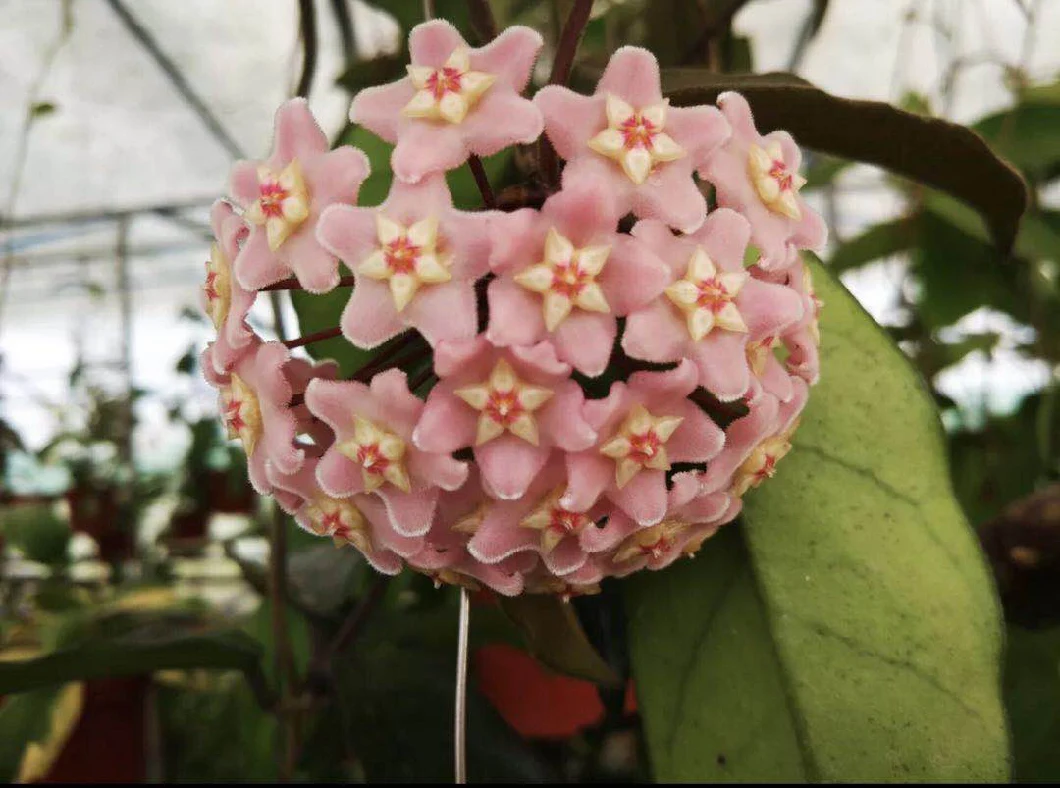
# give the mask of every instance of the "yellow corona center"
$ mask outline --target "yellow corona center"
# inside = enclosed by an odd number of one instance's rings
[[[271,251],[276,251],[299,226],[305,221],[309,214],[309,195],[298,160],[293,159],[283,170],[276,172],[264,164],[258,167],[258,199],[246,209],[244,217],[250,224],[264,226],[268,245]]]
[[[406,68],[416,92],[402,111],[406,117],[429,120],[439,120],[454,124],[461,123],[480,98],[492,85],[496,78],[492,74],[470,70],[470,51],[465,47],[458,47],[450,56],[440,69],[411,65]]]
[[[371,279],[388,282],[395,308],[400,312],[404,310],[422,287],[450,281],[450,255],[439,252],[438,218],[429,216],[406,227],[380,213],[376,215],[376,228],[378,247],[358,265],[356,272]]]
[[[685,276],[667,287],[665,292],[670,301],[684,314],[688,331],[692,339],[698,342],[716,328],[732,332],[747,332],[748,328],[734,300],[750,277],[746,271],[730,272],[720,271],[702,247],[697,247],[688,263]]]
[[[338,450],[360,467],[365,491],[372,492],[388,482],[404,492],[409,492],[411,488],[409,477],[404,465],[404,458],[407,448],[406,444],[401,438],[358,415],[354,415],[354,436],[337,444]]]
[[[539,429],[534,415],[553,395],[553,391],[547,388],[530,385],[520,380],[508,362],[501,358],[494,367],[487,381],[458,389],[454,393],[480,414],[477,427],[476,445],[481,445],[501,435],[506,431],[535,446],[539,444]]]
[[[568,316],[574,307],[593,312],[610,313],[610,308],[605,295],[596,279],[606,265],[610,252],[610,246],[604,245],[575,248],[571,241],[553,229],[549,230],[546,240],[543,261],[525,269],[514,277],[516,283],[526,289],[543,295],[543,315],[547,330],[552,333]]]
[[[662,163],[675,160],[687,154],[664,130],[669,101],[665,101],[637,110],[616,95],[608,94],[606,100],[608,127],[589,140],[588,145],[592,150],[617,162],[630,180],[637,185],[645,182],[655,167]]]

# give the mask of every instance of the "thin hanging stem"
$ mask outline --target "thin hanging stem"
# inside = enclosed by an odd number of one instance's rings
[[[300,33],[303,44],[302,70],[294,94],[301,97],[308,97],[316,71],[318,50],[318,39],[316,19],[316,9],[314,0],[298,0],[299,13]]]
[[[470,598],[468,589],[461,586],[458,631],[454,729],[455,784],[465,784],[467,780],[466,761],[466,709],[469,635],[470,621]]]
[[[300,284],[296,278],[291,277],[261,288],[263,292],[286,290],[306,290]],[[344,276],[339,279],[337,287],[353,287],[355,283],[355,276]]]
[[[293,339],[283,341],[283,344],[289,348],[296,348],[316,342],[334,338],[341,336],[342,331],[340,327],[335,327],[304,335]]]
[[[486,208],[491,210],[496,207],[496,201],[495,196],[480,158],[475,155],[471,155],[468,160],[468,164],[478,188],[482,196]]]
[[[576,0],[561,33],[550,78],[549,84],[566,85],[569,79],[580,40],[591,14],[593,0]],[[546,136],[542,135],[540,146],[540,164],[546,183],[553,184],[558,181],[558,169],[555,151]]]

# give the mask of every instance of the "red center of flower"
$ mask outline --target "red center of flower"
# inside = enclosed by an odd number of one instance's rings
[[[777,183],[781,191],[788,191],[792,189],[793,185],[793,178],[783,161],[777,160],[773,160],[772,165],[768,173]]]
[[[578,532],[584,527],[588,519],[584,514],[580,513],[571,512],[559,507],[552,507],[550,515],[549,529],[565,534],[573,534]]]
[[[369,473],[375,475],[382,475],[390,464],[390,460],[383,455],[377,443],[359,447],[357,454],[357,462]]]
[[[247,426],[242,416],[241,409],[244,401],[236,399],[232,399],[226,407],[224,416],[227,420],[230,427],[233,431],[238,432]]]
[[[216,289],[216,285],[217,273],[214,271],[208,271],[203,289],[207,299],[211,301],[218,299],[219,295]]]
[[[283,212],[283,203],[290,195],[289,191],[278,182],[273,180],[268,180],[259,184],[259,200],[262,213],[267,217],[272,218],[281,217]]]
[[[699,294],[697,300],[697,306],[708,309],[716,313],[720,311],[731,299],[729,292],[717,277],[712,277],[697,283]]]
[[[433,95],[436,100],[441,100],[447,92],[458,93],[461,88],[461,72],[454,68],[450,67],[444,67],[433,72],[426,80],[426,87]]]
[[[619,125],[618,129],[623,136],[625,148],[629,150],[639,147],[651,150],[653,146],[653,138],[658,131],[654,124],[638,114],[634,114],[625,120]]]
[[[574,300],[592,279],[590,275],[582,270],[574,261],[563,264],[559,264],[554,267],[552,284],[551,289],[555,292]]]
[[[628,458],[642,465],[646,464],[654,458],[663,444],[662,440],[653,429],[649,429],[645,434],[633,434],[629,436],[630,448]]]
[[[651,544],[641,546],[641,550],[642,554],[649,554],[652,558],[657,560],[666,552],[672,548],[672,542],[666,535],[661,535],[658,540]]]
[[[502,391],[491,390],[484,411],[493,422],[506,426],[511,424],[525,411],[518,398],[516,390]]]
[[[772,455],[767,454],[761,467],[753,474],[757,484],[767,479],[773,477],[776,471],[776,457]]]
[[[322,518],[321,525],[325,532],[331,534],[340,535],[348,529],[342,522],[341,512],[337,510],[327,514]]]
[[[419,246],[411,244],[406,236],[402,236],[387,244],[383,250],[387,265],[394,274],[407,274],[412,273],[421,250]]]

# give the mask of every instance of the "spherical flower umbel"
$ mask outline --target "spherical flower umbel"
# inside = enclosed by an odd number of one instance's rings
[[[716,107],[672,106],[660,87],[658,63],[647,50],[624,46],[615,53],[591,97],[554,84],[524,97],[542,41],[536,32],[516,26],[476,49],[448,22],[432,21],[411,31],[407,77],[357,94],[352,120],[395,146],[389,164],[395,178],[381,205],[357,205],[359,187],[370,171],[364,154],[344,144],[332,151],[304,101],[288,102],[278,111],[273,153],[263,161],[237,163],[231,180],[235,205],[220,201],[211,214],[215,240],[207,263],[202,302],[218,335],[202,356],[228,432],[246,451],[251,481],[308,532],[359,551],[377,571],[393,575],[408,567],[436,582],[508,594],[539,593],[569,597],[596,592],[607,578],[660,569],[699,550],[719,528],[737,518],[745,498],[783,470],[784,456],[798,450],[797,425],[820,373],[820,303],[800,251],[823,243],[824,225],[802,198],[798,151],[785,133],[758,134],[742,96],[723,93]],[[490,210],[457,210],[445,175],[469,161],[480,184],[484,174],[474,157],[541,140],[543,130],[562,167],[561,175],[525,155],[482,195]],[[246,319],[259,291],[300,289],[299,308],[315,327],[302,337],[265,341]],[[345,366],[306,357],[323,339],[351,345]],[[707,187],[712,186],[719,206],[708,211]]]

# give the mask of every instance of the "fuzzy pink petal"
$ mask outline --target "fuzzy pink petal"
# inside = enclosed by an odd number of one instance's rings
[[[540,110],[533,102],[510,92],[495,91],[491,89],[483,97],[462,125],[467,147],[471,152],[479,156],[490,156],[516,143],[531,143],[541,135],[544,125]]]
[[[667,110],[665,129],[687,152],[691,164],[701,161],[726,141],[732,135],[732,130],[724,115],[717,108],[706,106],[672,107]]]
[[[319,294],[332,290],[339,283],[338,261],[330,252],[321,245],[314,234],[302,231],[287,239],[281,250],[291,269],[301,286],[310,292]]]
[[[355,414],[374,422],[383,421],[379,405],[366,385],[352,381],[334,381],[322,379],[315,379],[308,384],[305,391],[305,403],[312,414],[320,418],[326,423],[342,438],[352,435],[353,427],[353,418]]]
[[[361,150],[345,145],[306,161],[303,169],[306,181],[312,187],[311,198],[320,211],[325,206],[333,203],[354,204],[361,186],[370,173],[370,165],[367,157]]]
[[[391,158],[391,166],[396,177],[403,182],[415,183],[431,174],[456,169],[468,159],[469,151],[460,129],[447,124],[443,126],[426,121],[411,121],[403,128]]]
[[[663,401],[684,398],[696,388],[698,376],[694,364],[683,359],[674,369],[660,372],[650,371],[640,371],[632,374],[627,383],[631,394],[651,407],[658,401]]]
[[[628,536],[640,528],[637,524],[623,512],[615,510],[607,519],[603,526],[595,526],[591,528],[585,528],[578,536],[579,545],[588,553],[597,553],[609,551],[616,547]]]
[[[645,527],[657,524],[664,518],[667,506],[667,494],[664,471],[644,468],[638,473],[621,489],[612,487],[607,496],[620,508],[640,525]]]
[[[233,198],[242,208],[257,200],[259,192],[259,184],[257,172],[258,162],[247,160],[239,160],[232,167],[229,178],[229,191]]]
[[[405,331],[405,323],[395,309],[389,288],[386,284],[363,277],[356,277],[356,284],[343,312],[340,322],[344,337],[356,346],[366,349],[373,348]]]
[[[398,369],[390,369],[374,376],[369,385],[371,395],[378,408],[379,417],[397,434],[406,440],[410,437],[423,409],[423,403],[409,391],[405,373]]]
[[[491,508],[469,542],[467,548],[471,555],[483,563],[494,564],[510,556],[523,551],[536,550],[540,541],[540,535],[538,531],[518,526],[519,521],[525,514],[526,506],[502,503]]]
[[[386,484],[375,492],[384,501],[391,524],[396,532],[402,536],[413,537],[421,536],[430,530],[436,507],[439,492],[438,488],[414,489],[407,493]]]
[[[278,109],[275,119],[274,144],[274,157],[278,163],[285,164],[296,158],[305,159],[327,152],[329,145],[327,138],[309,109],[307,101],[303,98],[294,98],[287,101]]]
[[[405,309],[405,320],[422,334],[432,346],[442,341],[466,340],[476,336],[478,323],[476,294],[472,281],[452,281],[445,283],[423,287]]]
[[[522,92],[529,83],[534,64],[544,43],[542,36],[531,28],[523,26],[513,26],[507,28],[487,45],[471,52],[471,66],[473,70],[479,70],[495,75],[499,81],[516,92]]]
[[[377,245],[376,214],[375,209],[359,208],[341,204],[328,206],[321,214],[316,230],[317,239],[327,249],[340,258],[353,268],[363,260]]]
[[[623,46],[613,54],[596,88],[596,94],[613,93],[624,99],[636,108],[658,103],[662,99],[658,61],[650,51],[639,47]]]
[[[288,276],[290,269],[274,252],[269,249],[264,228],[256,226],[252,228],[248,237],[234,262],[235,275],[240,286],[248,290],[258,290]]]
[[[594,505],[615,477],[614,461],[601,455],[596,451],[591,449],[586,451],[567,455],[567,468],[568,484],[559,504],[569,511],[584,512]]]
[[[702,486],[704,492],[712,492],[728,488],[734,471],[740,466],[758,444],[773,431],[778,419],[779,403],[774,396],[764,395],[755,402],[747,415],[733,422],[726,430],[726,445],[722,452],[708,464],[707,470],[703,477]]]
[[[351,105],[350,114],[350,121],[366,128],[392,145],[397,142],[399,125],[402,119],[401,112],[415,94],[415,90],[409,78],[405,77],[390,84],[362,89],[355,97]]]
[[[430,215],[448,216],[452,208],[452,197],[443,173],[435,173],[415,183],[406,183],[398,180],[393,183],[384,202],[375,212],[379,212],[404,225],[410,225]]]
[[[545,239],[547,231],[546,222],[536,210],[526,208],[505,214],[493,215],[488,225],[490,241],[490,268],[497,273],[517,272],[541,259]]]
[[[548,448],[532,445],[518,437],[507,433],[474,448],[475,458],[480,468],[484,481],[498,498],[509,500],[521,497],[547,462],[550,453]]]
[[[566,451],[580,451],[589,447],[596,441],[596,433],[585,420],[582,414],[582,407],[585,400],[583,392],[577,384],[572,381],[563,381],[553,389],[555,394],[546,405],[537,415],[541,431],[548,439],[551,444]]]
[[[748,326],[750,336],[757,339],[779,334],[785,329],[795,324],[803,317],[804,311],[803,299],[797,292],[787,287],[771,284],[755,279],[749,279],[740,290],[735,303]]]
[[[588,557],[575,538],[564,538],[552,551],[543,555],[543,560],[548,569],[554,574],[560,576],[567,575],[581,568],[586,562]]]
[[[466,481],[468,477],[468,465],[445,454],[428,453],[415,449],[408,453],[407,469],[410,474],[442,489],[448,491],[459,489]]]
[[[747,335],[742,333],[714,330],[693,346],[693,358],[699,369],[701,386],[723,401],[734,401],[746,393],[751,381],[751,375],[746,355]]]
[[[596,179],[588,179],[569,186],[551,196],[543,205],[541,211],[542,217],[577,247],[600,243],[614,244],[615,240],[615,231],[619,215],[611,196]],[[606,272],[612,263],[610,257],[604,271]],[[529,260],[527,266],[539,260]]]
[[[545,340],[534,345],[512,347],[510,351],[517,369],[531,377],[544,376],[556,379],[566,378],[570,375],[571,367],[558,359],[553,345]],[[538,381],[549,385],[545,381]]]
[[[535,344],[547,336],[542,312],[541,297],[520,286],[507,277],[502,276],[491,282],[487,289],[490,319],[486,334],[489,341],[499,346]]]
[[[712,459],[722,450],[725,439],[724,433],[698,406],[687,400],[683,400],[677,406],[667,409],[671,414],[683,417],[683,421],[665,445],[670,462],[702,462]]]
[[[693,235],[693,240],[702,246],[714,262],[721,268],[727,271],[743,272],[745,251],[751,236],[751,225],[745,217],[730,208],[719,208],[710,213],[701,230]]]
[[[271,492],[271,485],[267,476],[267,453],[260,450],[255,450],[254,454],[247,458],[247,462],[248,478],[254,490],[261,495],[269,495]]]
[[[625,315],[645,305],[660,295],[671,280],[671,271],[651,250],[647,245],[638,239],[629,236],[614,235],[611,252],[598,280],[606,295],[609,305],[615,315]]]
[[[609,315],[575,310],[555,329],[554,340],[559,358],[590,377],[595,377],[603,373],[607,367],[617,331],[615,319]]]
[[[362,475],[359,467],[342,454],[337,449],[333,448],[328,450],[318,462],[316,468],[316,478],[321,488],[327,495],[337,498],[344,498],[362,492],[364,488]]]
[[[451,210],[444,214],[441,225],[441,231],[453,255],[451,272],[455,278],[476,280],[488,273],[491,248],[490,227],[495,218],[504,214],[492,211],[466,212]]]
[[[706,200],[693,180],[691,162],[686,158],[660,165],[637,190],[631,209],[638,217],[659,219],[685,233],[692,233],[701,226],[707,214]]]
[[[664,302],[664,298],[660,297],[646,306],[632,313],[628,316],[622,342],[623,349],[631,357],[648,361],[665,362],[676,360],[684,355],[689,344],[689,338],[686,326],[680,319],[673,308]]]
[[[534,95],[534,102],[541,110],[545,123],[545,133],[559,156],[566,161],[586,154],[588,140],[607,125],[605,102],[602,96],[587,97],[563,87],[551,85],[543,88]]]
[[[474,443],[478,418],[477,413],[452,393],[452,387],[443,382],[432,389],[413,435],[413,441],[416,446],[426,451],[450,453]]]
[[[466,46],[466,43],[455,27],[444,19],[435,19],[415,26],[409,34],[409,50],[412,62],[417,65],[438,68],[443,66],[456,47]]]
[[[477,369],[481,366],[481,373],[485,375],[489,367],[489,354],[492,347],[485,337],[480,335],[472,340],[460,342],[442,342],[434,349],[434,367],[436,372],[440,377],[445,378],[452,376],[463,370]]]

